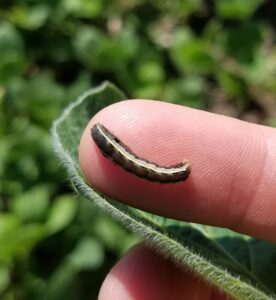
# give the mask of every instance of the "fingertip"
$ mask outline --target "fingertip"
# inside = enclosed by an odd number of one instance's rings
[[[125,285],[121,283],[122,282],[116,278],[118,277],[111,275],[113,274],[108,274],[104,281],[102,285],[99,293],[98,300],[117,300],[125,299],[125,300],[129,299],[133,299],[131,295]]]
[[[175,266],[168,260],[161,257],[154,252],[143,245],[139,245],[129,251],[113,268],[107,276],[101,288],[99,295],[99,300],[120,299],[135,299],[140,300],[165,299],[214,300],[225,300],[227,297],[218,292],[195,276],[189,271],[185,271]]]
[[[275,137],[275,130],[226,117],[163,102],[148,100],[129,100],[114,104],[105,108],[95,115],[86,128],[82,137],[79,148],[80,165],[86,179],[93,187],[112,198],[137,208],[168,217],[188,221],[229,228],[258,237],[274,241],[276,224],[274,216],[276,209],[275,200],[276,192],[273,178],[276,174]],[[106,127],[131,149],[135,154],[144,159],[165,166],[176,165],[185,158],[191,165],[191,173],[187,180],[174,184],[160,184],[139,178],[117,166],[103,156],[91,137],[90,130],[95,122],[100,122]],[[268,146],[267,135],[272,142]]]
[[[177,165],[184,160],[188,164],[187,173],[190,174],[191,164],[191,160],[182,158],[187,156],[185,156],[186,149],[179,145],[177,130],[179,108],[184,109],[183,107],[158,101],[146,100],[127,100],[112,105],[105,108],[98,113],[91,119],[82,136],[79,147],[79,155],[80,165],[84,175],[88,182],[99,191],[120,201],[133,206],[159,214],[163,214],[168,195],[172,200],[171,205],[167,208],[169,215],[174,215],[170,213],[170,209],[174,210],[174,201],[183,190],[184,185],[187,193],[193,190],[192,178],[191,174],[188,179],[175,184],[162,184],[146,180],[138,177],[130,173],[115,165],[109,160],[104,157],[94,142],[91,136],[91,129],[95,123],[99,122],[109,129],[132,149],[132,151],[144,159],[160,165],[169,166]],[[164,124],[164,116],[160,117],[160,113],[166,115],[168,122]],[[152,201],[148,201],[149,198],[159,200],[158,204]],[[186,136],[188,147],[191,137]]]

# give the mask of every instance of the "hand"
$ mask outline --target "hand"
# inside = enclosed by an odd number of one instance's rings
[[[157,214],[172,218],[228,228],[272,242],[276,242],[276,184],[276,129],[248,123],[234,119],[163,102],[139,100],[132,100],[117,103],[102,110],[93,118],[84,133],[80,143],[79,154],[81,167],[88,181],[99,190],[126,204]],[[226,299],[226,296],[219,294],[190,274],[177,268],[142,245],[128,252],[110,272],[101,288],[99,299],[215,299]],[[179,184],[163,184],[153,183],[137,177],[114,165],[100,155],[91,155],[98,151],[90,135],[90,129],[95,122],[100,122],[113,132],[137,154],[141,157],[165,165],[180,162],[185,158],[191,163],[192,171],[186,182]]]

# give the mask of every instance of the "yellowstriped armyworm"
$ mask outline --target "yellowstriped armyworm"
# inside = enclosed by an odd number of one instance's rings
[[[189,162],[185,160],[181,163],[169,167],[163,166],[159,166],[158,164],[150,162],[139,157],[131,151],[131,149],[127,146],[105,127],[102,124],[98,123],[91,128],[91,135],[93,139],[104,156],[111,160],[115,164],[119,166],[125,170],[137,176],[148,180],[157,182],[162,183],[171,183],[183,181],[188,178],[191,171],[191,167]]]

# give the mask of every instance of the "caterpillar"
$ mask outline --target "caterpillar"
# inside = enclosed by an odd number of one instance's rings
[[[143,159],[134,154],[131,149],[127,146],[104,126],[100,123],[96,123],[91,129],[91,135],[94,141],[104,156],[110,160],[115,164],[119,166],[125,170],[139,177],[152,181],[162,183],[171,183],[183,181],[188,178],[191,171],[191,167],[189,162],[185,160],[181,163],[167,167],[156,164]]]

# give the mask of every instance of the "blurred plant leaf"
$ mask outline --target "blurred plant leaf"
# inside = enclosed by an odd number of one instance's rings
[[[20,223],[19,219],[14,215],[10,213],[0,213],[0,239],[1,241],[7,236],[11,233],[10,232],[19,227]]]
[[[238,96],[242,96],[244,95],[246,90],[246,86],[245,82],[241,80],[241,79],[234,75],[229,72],[228,72],[221,70],[221,71],[217,73],[217,76],[218,82],[221,88],[228,96],[233,97]]]
[[[249,1],[239,0],[216,0],[215,3],[216,10],[218,15],[223,18],[232,19],[239,19],[243,20],[249,18],[257,9],[263,2],[263,0],[253,0]]]
[[[101,66],[101,61],[99,60],[105,47],[108,42],[105,37],[103,33],[99,30],[95,28],[91,27],[83,27],[77,33],[73,41],[73,45],[76,55],[80,61],[89,67],[97,67]]]
[[[254,61],[250,64],[245,65],[241,66],[241,74],[242,76],[249,86],[253,85],[254,86],[263,86],[269,91],[271,87],[275,84],[271,82],[270,77],[275,71],[276,70],[276,66],[273,55],[271,55],[267,56],[266,54],[261,51],[257,51],[254,55]]]
[[[91,237],[81,237],[76,246],[70,254],[66,256],[62,262],[56,268],[52,275],[38,292],[38,299],[45,300],[51,300],[60,299],[64,297],[67,299],[75,299],[70,293],[70,288],[74,282],[74,280],[77,274],[82,271],[94,270],[101,266],[103,259],[103,254],[104,250],[100,242],[96,240]]]
[[[206,108],[206,100],[205,83],[201,76],[190,76],[185,79],[171,80],[165,85],[165,89],[164,94],[166,99],[171,102],[189,106],[189,107],[200,108]]]
[[[6,163],[8,159],[10,148],[10,141],[6,138],[0,138],[0,145],[1,143],[0,152],[0,177],[1,179],[3,175],[4,177],[4,172]],[[0,191],[2,190],[1,188]]]
[[[79,17],[85,17],[89,18],[97,16],[102,12],[104,7],[103,2],[102,0],[92,0],[94,1],[88,0],[62,0],[62,7],[68,12],[74,14]]]
[[[76,213],[77,209],[77,199],[71,195],[69,194],[67,195],[63,195],[58,197],[53,200],[54,202],[51,207],[49,213],[46,224],[46,227],[49,235],[57,232],[63,229],[69,225],[72,221]]]
[[[268,126],[275,127],[276,129],[276,118],[274,119],[270,119],[266,120],[266,123],[264,123]]]
[[[102,264],[104,257],[104,250],[102,246],[99,241],[93,238],[89,237],[82,237],[84,238],[80,239],[76,247],[70,254],[67,259],[68,259],[70,264],[75,268],[80,271],[83,270],[93,269],[97,269]]]
[[[212,57],[208,48],[208,44],[202,39],[196,38],[191,31],[186,28],[182,28],[177,31],[174,35],[170,53],[176,67],[180,70],[184,72],[188,72],[203,73],[203,74],[212,72],[214,68],[214,61]]]
[[[79,224],[70,229],[71,235],[78,237],[84,233],[85,236],[95,237],[103,246],[107,250],[118,255],[122,254],[124,252],[138,240],[134,235],[130,233],[125,231],[121,226],[107,216],[103,212],[98,209],[85,199],[80,196],[78,200],[80,205],[76,218],[75,223]],[[117,241],[120,240],[120,243]]]
[[[0,263],[8,265],[12,263],[15,258],[26,258],[30,253],[30,251],[39,240],[44,237],[45,232],[43,226],[37,224],[33,224],[23,225],[20,221],[14,214],[9,213],[2,213],[0,216]]]
[[[91,117],[104,107],[114,102],[124,99],[123,94],[111,84],[105,83],[99,87],[88,91],[66,109],[63,114],[54,124],[52,133],[56,152],[67,171],[74,186],[83,196],[91,200],[120,223],[146,240],[161,253],[174,259],[178,265],[184,265],[197,273],[208,282],[237,299],[249,299],[264,300],[272,299],[272,293],[275,292],[276,280],[274,263],[276,255],[276,246],[271,244],[224,229],[196,224],[182,222],[161,217],[132,208],[99,194],[91,187],[87,183],[81,172],[78,159],[78,144],[83,131]],[[262,274],[270,274],[265,279]],[[258,268],[251,268],[252,264]],[[259,262],[264,260],[264,264]]]
[[[70,84],[66,92],[66,96],[65,97],[66,99],[70,99],[72,101],[67,101],[69,102],[73,101],[72,100],[77,98],[80,93],[84,90],[86,90],[91,86],[91,82],[90,75],[88,72],[82,72],[75,81],[74,83]]]
[[[97,219],[93,226],[95,232],[95,236],[109,249],[116,252],[116,253],[121,254],[123,253],[132,246],[137,243],[139,239],[136,236],[132,235],[126,235],[126,231],[122,228],[111,219],[108,217],[101,216],[103,217]],[[120,241],[120,243],[117,242]]]
[[[230,29],[223,32],[223,46],[226,54],[235,59],[242,64],[254,64],[256,54],[261,44],[263,39],[262,34],[263,31],[259,23],[246,22],[239,26],[235,28]]]
[[[181,13],[181,15],[188,16],[193,13],[200,9],[202,2],[202,0],[176,0],[172,2],[173,1],[167,0],[160,0],[156,1],[151,1],[156,5],[158,5],[158,7],[166,12],[169,11],[172,13],[177,15]]]
[[[55,180],[58,176],[57,175],[58,167],[51,151],[51,147],[50,138],[48,132],[40,126],[33,123],[29,123],[28,119],[20,116],[18,113],[16,119],[12,116],[17,114],[14,111],[13,114],[6,114],[7,122],[12,121],[12,123],[8,125],[8,130],[12,132],[6,140],[9,153],[8,151],[4,164],[3,175],[3,185],[1,188],[4,195],[11,197],[15,197],[39,182],[43,184],[48,183],[55,185]],[[4,142],[2,146],[6,146]],[[22,109],[20,111],[22,114]]]
[[[23,28],[30,30],[35,30],[44,25],[46,21],[49,16],[50,12],[49,6],[41,4],[40,5],[32,6],[14,6],[14,8],[10,11],[9,16],[10,20],[15,24]]]
[[[163,81],[165,77],[164,70],[163,71],[162,66],[159,62],[152,60],[148,60],[150,61],[140,62],[140,63],[138,67],[137,74],[137,76],[140,82],[145,83],[150,83],[152,84],[156,82],[161,82]]]
[[[86,67],[101,70],[111,70],[116,71],[117,69],[121,70],[122,65],[126,64],[130,58],[134,57],[137,47],[137,41],[131,27],[125,26],[119,34],[114,37],[107,36],[102,31],[95,27],[86,27],[81,28],[76,34],[73,40],[73,47],[77,57]]]
[[[14,82],[10,87],[10,94],[13,98],[14,103],[14,108],[20,109],[21,114],[28,113],[28,117],[35,123],[41,124],[43,128],[43,126],[48,129],[51,122],[58,114],[60,111],[65,99],[65,91],[64,87],[59,84],[54,80],[53,75],[49,72],[43,71],[31,77],[28,81],[22,80],[18,80]],[[47,106],[47,109],[44,107]]]
[[[10,273],[9,269],[5,267],[0,265],[0,296],[8,286],[10,281]]]
[[[75,274],[76,276],[76,271],[74,267],[69,263],[66,261],[64,261],[56,268],[52,275],[47,281],[44,288],[43,293],[42,291],[37,299],[44,300],[58,300],[62,298],[71,299],[73,299],[69,296],[65,297],[66,293],[66,291],[70,290]]]
[[[159,83],[150,83],[143,85],[138,87],[138,88],[133,91],[134,97],[138,99],[159,99],[162,97],[163,93],[163,85]]]
[[[33,188],[23,193],[15,198],[11,204],[12,210],[23,222],[34,222],[43,221],[43,219],[46,215],[49,206],[50,194],[51,190],[49,186],[45,185],[38,185]]]
[[[24,55],[25,50],[23,38],[20,34],[12,24],[6,22],[0,21],[0,58],[1,56],[0,65],[0,84],[9,82],[13,78],[21,75],[25,68],[27,62]]]

